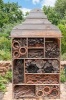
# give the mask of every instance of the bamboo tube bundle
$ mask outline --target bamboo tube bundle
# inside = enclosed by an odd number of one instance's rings
[[[27,51],[26,47],[21,47],[17,50],[15,50],[11,53],[13,53],[13,57],[16,58],[26,57],[27,55]]]
[[[15,58],[19,58],[24,56],[24,58],[27,54],[27,50],[26,47],[21,47],[17,50],[14,50],[13,53],[13,57]]]
[[[45,85],[47,86],[43,86],[44,97],[45,95],[46,97],[55,99],[59,97],[60,93],[59,88],[59,86],[55,86],[54,84],[54,86],[50,85]]]
[[[12,44],[13,52],[12,53],[14,58],[19,58],[24,56],[24,54],[25,56],[27,52],[26,45],[27,45],[26,38],[22,38],[18,39],[20,38],[16,38],[12,40]]]

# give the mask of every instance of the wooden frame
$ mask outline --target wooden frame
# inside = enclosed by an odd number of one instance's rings
[[[60,84],[60,72],[59,73],[25,73],[25,60],[30,60],[33,59],[34,61],[35,59],[39,59],[40,60],[40,59],[43,59],[43,60],[49,60],[50,59],[50,60],[54,60],[55,59],[55,60],[58,60],[60,64],[60,58],[47,58],[45,57],[45,39],[46,39],[46,37],[42,39],[44,39],[44,47],[28,47],[28,40],[30,37],[26,38],[27,41],[27,56],[25,58],[17,58],[19,60],[23,59],[24,60],[24,83],[18,83],[18,84],[16,83],[15,84],[13,83],[13,94],[14,94],[14,86],[18,85],[18,86],[25,86],[25,85],[28,86],[31,85],[31,86],[34,85],[35,86],[35,91],[36,91],[36,86],[41,86],[42,85],[42,86],[46,86],[49,85],[49,86],[54,86],[55,85],[55,86],[58,86]],[[59,80],[58,79],[59,83],[56,84],[54,83],[54,84],[40,84],[38,83],[38,84],[34,84],[32,83],[32,84],[28,84],[26,83],[26,75],[31,75],[31,74],[34,74],[34,75],[51,75],[52,76],[52,75],[56,75],[57,76],[58,74]],[[35,50],[35,49],[38,49],[39,50],[39,49],[43,49],[44,50],[44,57],[43,58],[28,58],[28,49],[30,48],[30,49],[34,49]],[[13,61],[12,63],[14,68],[14,64],[13,63],[16,58],[13,58]],[[61,44],[59,43],[59,49],[60,49],[60,46]],[[60,70],[60,65],[59,65],[59,70]],[[34,96],[29,96],[30,98]],[[34,97],[36,97],[36,93]],[[25,98],[25,96],[21,96]],[[35,37],[36,39],[37,37]],[[23,38],[23,37],[20,37]],[[39,37],[42,38],[42,37]],[[14,77],[14,74],[13,74]],[[60,87],[59,87],[60,90]],[[12,52],[13,53],[13,51]],[[14,57],[12,56],[12,57]],[[59,93],[59,94],[61,94]],[[17,37],[18,38],[18,37]],[[34,38],[34,37],[33,37]],[[49,38],[49,37],[48,38]],[[58,39],[58,38],[57,38]],[[60,41],[59,41],[60,42]],[[13,50],[13,49],[12,49]],[[13,70],[14,71],[14,70]],[[60,91],[59,91],[60,92]]]

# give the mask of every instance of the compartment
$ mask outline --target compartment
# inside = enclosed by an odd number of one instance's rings
[[[28,58],[43,58],[44,56],[44,49],[28,49]]]
[[[21,86],[17,85],[14,87],[14,97],[15,99],[19,99],[25,97],[31,97],[35,96],[35,86],[33,85],[19,85]]]
[[[28,47],[44,47],[44,38],[28,38]]]
[[[54,59],[46,60],[48,59],[26,59],[25,62],[25,73],[59,73],[60,67],[60,62],[58,60]]]
[[[59,99],[60,97],[60,89],[59,85],[44,85],[46,86],[41,85],[37,85],[36,88],[36,94],[37,98],[39,96],[43,97],[41,96],[49,98],[50,100],[50,98],[53,99]]]
[[[15,59],[13,62],[13,82],[14,84],[23,83],[24,81],[24,60],[20,59]]]
[[[42,75],[38,74],[27,74],[26,77],[26,83],[29,84],[59,84],[59,74],[44,74],[46,75],[40,74]]]
[[[27,39],[25,38],[14,38],[12,41],[12,54],[13,58],[16,58],[14,59],[19,58],[23,58],[27,57]]]
[[[27,46],[27,38],[14,38],[12,41],[12,48],[15,49],[19,49],[19,47],[26,46]]]
[[[45,57],[48,58],[58,58],[60,55],[60,40],[55,38],[46,38],[45,41]]]

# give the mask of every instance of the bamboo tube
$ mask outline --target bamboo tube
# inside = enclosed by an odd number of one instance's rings
[[[59,95],[59,90],[55,88],[54,87],[51,91],[50,96],[53,98],[57,98]]]
[[[20,47],[19,52],[21,55],[25,55],[27,51],[28,50],[24,47]]]
[[[19,49],[20,45],[18,41],[14,40],[12,45],[13,49]]]
[[[19,58],[20,56],[19,51],[14,51],[13,54],[14,59],[15,58]]]
[[[46,95],[50,94],[51,90],[49,86],[45,86],[43,90],[44,90],[44,95]]]
[[[43,92],[44,91],[40,90],[38,91],[37,91],[36,95],[39,96],[43,96]]]

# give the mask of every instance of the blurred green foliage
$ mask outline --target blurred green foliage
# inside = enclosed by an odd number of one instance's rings
[[[57,28],[58,26],[62,33],[63,38],[62,36],[61,46],[61,50],[62,56],[65,52],[66,54],[66,0],[56,0],[55,6],[53,7],[48,6],[47,8],[47,6],[43,6],[43,10],[45,14],[46,14],[48,18],[51,22],[53,24],[57,25]],[[66,59],[65,58],[65,60],[66,60]]]
[[[61,70],[60,79],[62,83],[66,82],[65,71],[64,69]]]
[[[11,58],[11,39],[9,38],[11,30],[13,29],[13,27],[20,23],[24,20],[24,16],[22,12],[19,8],[21,8],[17,5],[19,4],[17,3],[12,2],[14,3],[7,2],[9,3],[4,3],[4,1],[2,0],[0,0],[0,60],[10,60]]]
[[[6,89],[6,85],[10,82],[12,81],[12,71],[8,70],[10,71],[6,71],[8,72],[4,75],[6,76],[1,76],[0,74],[0,91],[2,92],[6,92],[7,90]]]
[[[61,54],[61,59],[62,61],[66,60],[66,54],[65,52],[62,56]]]
[[[62,24],[58,24],[58,26],[62,33],[62,37],[63,35],[61,42],[61,48],[62,56],[65,52],[66,54],[66,25],[65,25],[61,23]]]

